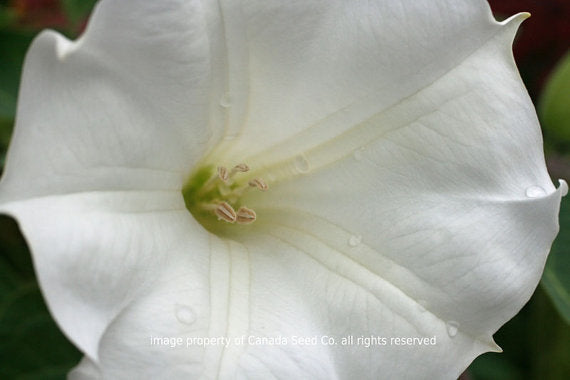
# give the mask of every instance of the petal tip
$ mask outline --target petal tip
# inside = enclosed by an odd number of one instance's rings
[[[499,23],[503,25],[508,25],[512,23],[517,27],[524,21],[530,17],[532,15],[528,12],[520,12],[508,18],[501,22]]]
[[[562,179],[559,179],[559,186],[558,190],[559,190],[562,197],[566,196],[568,193],[568,185],[566,181]]]
[[[55,49],[56,58],[60,61],[64,61],[69,54],[75,50],[77,46],[77,42],[72,41],[67,38],[59,33],[55,31],[47,29],[41,32],[35,39],[30,50],[35,49],[41,49],[37,46],[46,46],[42,49]]]
[[[494,341],[493,337],[489,337],[491,338],[487,341],[487,348],[490,350],[487,352],[492,352],[501,353],[503,352],[502,348]]]
[[[531,17],[533,15],[529,12],[521,12],[518,14],[514,16],[518,16],[522,19],[520,20],[525,20]]]

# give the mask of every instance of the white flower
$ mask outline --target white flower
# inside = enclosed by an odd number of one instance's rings
[[[83,363],[71,373],[79,378],[364,379],[454,379],[479,353],[498,349],[491,335],[523,306],[537,286],[550,245],[557,232],[557,214],[566,183],[555,189],[545,169],[540,131],[535,113],[514,64],[509,46],[524,13],[497,24],[484,0],[325,0],[320,1],[256,0],[103,0],[98,6],[84,35],[74,43],[49,30],[34,41],[25,62],[16,127],[0,189],[0,210],[16,217],[31,247],[40,282],[52,314],[69,338],[86,354]],[[250,224],[228,223],[215,217],[233,220],[242,205],[242,218],[258,218]],[[199,344],[206,337],[231,339],[232,344]],[[231,173],[231,168],[245,162],[251,170]],[[404,338],[436,338],[433,345]],[[370,348],[362,338],[379,338]],[[274,338],[274,344],[257,344],[263,338]]]

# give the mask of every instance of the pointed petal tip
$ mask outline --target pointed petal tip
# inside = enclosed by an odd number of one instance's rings
[[[559,179],[559,186],[558,190],[560,193],[562,198],[568,194],[568,185],[566,181],[562,179]]]
[[[520,25],[524,21],[530,17],[532,15],[528,12],[520,12],[498,23],[501,25],[506,26],[513,26],[516,31]]]
[[[515,22],[520,24],[521,23],[525,20],[531,17],[531,14],[528,12],[520,12],[506,19],[504,22],[505,23]]]
[[[529,12],[521,12],[518,14],[514,16],[517,16],[523,20],[523,21],[531,17],[533,15]]]
[[[479,338],[479,341],[482,345],[484,349],[483,353],[484,352],[491,352],[502,353],[503,351],[501,347],[495,342],[493,337],[492,336],[486,337],[488,336],[483,336]]]
[[[501,347],[496,343],[492,337],[491,336],[489,343],[488,341],[489,352],[491,352],[502,353],[503,351]]]
[[[43,54],[48,54],[50,50],[55,52],[55,56],[60,62],[64,61],[68,55],[77,49],[79,39],[75,42],[70,40],[61,34],[53,30],[48,29],[41,32],[34,40],[30,49],[41,49],[37,46],[42,46],[42,49],[46,49]]]

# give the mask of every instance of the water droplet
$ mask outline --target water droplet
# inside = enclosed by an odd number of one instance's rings
[[[460,326],[458,322],[454,321],[449,321],[446,323],[446,327],[448,335],[453,338],[454,337],[457,335],[459,327]]]
[[[361,161],[363,157],[363,153],[365,149],[364,147],[360,147],[353,152],[353,156],[357,161]]]
[[[348,244],[350,247],[354,247],[358,246],[361,242],[362,240],[362,236],[358,235],[352,235],[348,240]]]
[[[546,191],[541,187],[537,186],[532,186],[526,189],[526,196],[530,198],[537,198],[546,195]]]
[[[417,307],[419,312],[422,313],[426,312],[427,301],[423,300],[418,300],[417,303]]]
[[[308,161],[306,157],[304,155],[300,155],[295,158],[294,164],[298,172],[302,173],[306,173],[310,170],[310,166]]]
[[[175,308],[175,314],[178,321],[185,324],[193,324],[196,320],[196,315],[193,310],[189,306],[181,305],[176,305]]]
[[[220,106],[227,108],[231,106],[231,95],[227,92],[221,97],[220,102]]]

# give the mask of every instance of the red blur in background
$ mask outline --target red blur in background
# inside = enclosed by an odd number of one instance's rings
[[[10,6],[14,11],[18,24],[23,27],[33,29],[53,28],[58,29],[65,28],[70,24],[64,12],[60,0],[12,0]]]

